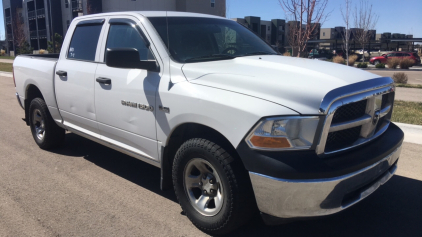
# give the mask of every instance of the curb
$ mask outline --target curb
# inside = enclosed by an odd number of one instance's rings
[[[401,129],[402,129],[405,135],[404,142],[407,142],[417,144],[422,144],[422,126],[420,125],[416,125],[401,123],[393,122]]]
[[[400,72],[407,72],[418,71],[422,71],[422,69],[409,69],[411,68],[407,69],[397,69],[381,68],[360,68],[363,70],[367,70],[372,71],[370,70],[379,71],[383,71]]]
[[[12,72],[8,72],[0,71],[0,76],[7,77],[13,78],[11,77],[13,77],[13,73]]]

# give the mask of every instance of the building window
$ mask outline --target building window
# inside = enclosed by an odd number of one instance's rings
[[[323,32],[323,36],[325,36],[325,32]]]
[[[271,29],[269,25],[268,27],[268,31],[272,30]]]
[[[69,0],[65,0],[65,7],[68,8],[69,8]]]
[[[211,2],[211,7],[215,7],[215,0],[210,0]]]

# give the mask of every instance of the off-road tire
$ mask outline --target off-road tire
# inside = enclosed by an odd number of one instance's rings
[[[65,130],[57,125],[53,119],[44,100],[40,98],[36,98],[31,101],[29,109],[29,120],[31,132],[36,143],[40,148],[46,150],[54,148],[60,146],[63,142],[65,138]],[[36,122],[34,118],[34,111],[38,110],[44,125],[44,134],[42,140],[37,136],[36,129]]]
[[[226,234],[234,230],[247,223],[257,211],[256,204],[249,176],[239,158],[230,154],[220,146],[208,140],[199,138],[195,138],[187,141],[181,145],[176,154],[173,164],[172,174],[174,189],[179,202],[184,212],[194,225],[202,231],[212,235],[217,235]],[[223,186],[223,202],[221,210],[215,216],[205,216],[195,209],[188,196],[184,184],[184,174],[186,165],[192,160],[200,157],[210,163],[217,172],[222,183],[218,184]]]

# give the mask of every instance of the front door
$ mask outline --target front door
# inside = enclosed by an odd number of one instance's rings
[[[160,79],[160,73],[137,69],[125,69],[108,67],[105,63],[98,65],[96,76],[99,82],[95,82],[95,101],[98,125],[103,140],[119,146],[125,149],[149,159],[154,160],[158,160],[157,140],[155,122],[155,114],[157,110],[155,99]],[[103,59],[107,48],[134,48],[139,51],[141,60],[156,60],[144,42],[142,32],[140,28],[135,25],[140,23],[135,19],[125,19],[111,18],[108,23],[108,32],[106,36],[106,40],[103,44]],[[107,83],[102,82],[106,79]]]
[[[68,32],[74,32],[71,38],[66,38],[64,45],[69,45],[69,47],[61,56],[56,67],[55,86],[57,101],[65,125],[95,137],[99,137],[99,130],[96,122],[97,116],[95,108],[94,94],[95,78],[95,74],[98,64],[98,59],[97,48],[104,21],[99,20],[91,21],[79,21],[74,30],[70,28]]]

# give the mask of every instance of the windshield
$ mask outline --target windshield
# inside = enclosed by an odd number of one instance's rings
[[[179,62],[184,63],[221,60],[228,60],[237,57],[252,55],[258,55],[277,54],[273,49],[260,38],[248,29],[234,21],[224,19],[212,18],[180,17],[149,17],[150,21],[157,31],[166,45],[173,59]]]

